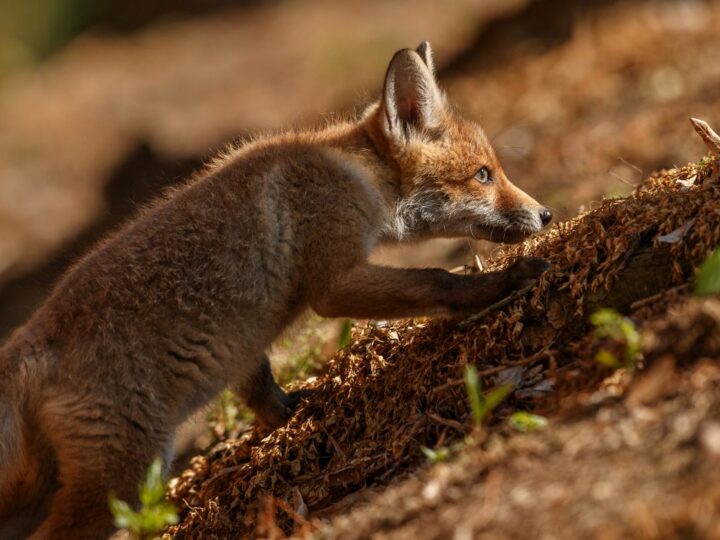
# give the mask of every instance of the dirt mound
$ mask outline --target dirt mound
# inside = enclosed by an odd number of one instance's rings
[[[663,291],[677,294],[693,275],[694,268],[720,241],[718,163],[711,158],[650,177],[627,198],[604,201],[599,208],[556,226],[548,233],[506,251],[491,262],[491,268],[500,268],[519,255],[545,256],[554,266],[532,289],[520,293],[491,310],[462,321],[419,321],[369,325],[356,331],[354,342],[336,355],[325,374],[306,385],[315,392],[300,408],[288,425],[266,436],[256,430],[217,446],[171,484],[171,497],[183,510],[181,522],[170,532],[194,538],[230,537],[269,533],[268,526],[287,532],[305,521],[303,514],[325,511],[348,494],[371,485],[383,484],[417,468],[424,459],[419,446],[440,447],[463,437],[471,427],[462,376],[468,364],[477,364],[484,388],[512,382],[515,391],[495,413],[491,433],[510,412],[519,409],[548,412],[578,401],[578,390],[593,389],[610,371],[593,360],[595,352],[584,317],[602,305],[636,311],[647,319],[655,315],[654,305],[669,301]]]
[[[611,398],[570,421],[553,420],[545,431],[528,435],[495,435],[481,445],[472,444],[451,463],[439,465],[382,493],[344,515],[339,515],[315,532],[315,538],[352,540],[368,538],[421,539],[474,538],[500,539],[517,538],[592,538],[610,540],[629,538],[720,538],[720,490],[717,484],[717,464],[720,457],[720,371],[717,336],[720,331],[720,303],[717,299],[703,300],[682,301],[657,323],[649,323],[645,333],[665,341],[665,329],[710,328],[714,331],[692,334],[693,348],[670,353],[638,379],[615,382],[615,392],[623,392],[625,399]]]

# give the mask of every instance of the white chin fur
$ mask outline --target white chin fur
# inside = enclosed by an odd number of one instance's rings
[[[437,237],[488,236],[491,230],[493,237],[504,237],[511,238],[526,237],[541,230],[543,226],[538,211],[525,209],[506,214],[498,212],[491,201],[474,199],[456,200],[451,199],[441,191],[425,190],[404,198],[397,205],[392,218],[386,229],[387,235],[400,241],[421,238]]]

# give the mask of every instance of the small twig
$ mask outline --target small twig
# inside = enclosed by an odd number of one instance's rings
[[[720,157],[720,137],[705,121],[695,118],[689,118],[694,128],[701,138],[711,153],[713,153],[716,157]]]
[[[482,370],[477,373],[478,377],[482,378],[519,366],[523,366],[531,364],[545,357],[550,350],[549,346],[546,346],[535,354],[509,363]],[[430,395],[434,395],[456,386],[460,386],[465,384],[465,378],[455,379],[446,382],[441,385],[435,387],[430,391]]]
[[[228,467],[222,470],[211,477],[207,481],[208,485],[216,480],[221,477],[239,470],[244,467],[247,463],[243,463],[238,465]]]
[[[475,273],[475,267],[464,264],[453,268],[448,271],[451,273],[461,275],[467,275]]]
[[[618,159],[623,163],[637,172],[641,174],[645,174],[641,168],[634,164],[630,162],[621,156],[617,156]]]
[[[628,180],[627,180],[618,174],[611,170],[607,173],[619,181],[627,185],[632,187],[636,187],[638,183],[634,183]]]
[[[630,311],[634,311],[638,309],[646,306],[655,302],[672,293],[679,292],[690,289],[690,284],[683,284],[662,291],[656,294],[641,299],[634,302],[630,305]]]
[[[447,426],[462,432],[466,430],[467,426],[457,421],[450,419],[444,418],[434,413],[431,412],[426,415],[436,423]]]
[[[533,289],[535,283],[527,286],[522,289],[515,291],[510,295],[489,306],[477,313],[469,316],[458,324],[458,327],[462,329],[467,327],[482,319],[487,313],[497,310],[522,297]]]

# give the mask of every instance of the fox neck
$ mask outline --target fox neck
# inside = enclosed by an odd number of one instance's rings
[[[379,195],[385,206],[386,223],[381,224],[383,231],[379,241],[383,243],[403,241],[406,236],[398,231],[397,218],[403,207],[403,192],[401,184],[401,168],[390,151],[390,146],[381,129],[380,116],[382,112],[379,102],[369,106],[358,121],[342,126],[333,126],[320,136],[328,145],[340,151],[363,171],[363,178]]]

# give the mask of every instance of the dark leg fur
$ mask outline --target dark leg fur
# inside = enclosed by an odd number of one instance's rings
[[[501,271],[487,272],[469,276],[456,275],[440,269],[403,269],[364,264],[351,269],[329,287],[316,291],[311,304],[320,315],[328,317],[348,317],[362,319],[377,319],[400,318],[436,314],[472,313],[487,307],[538,278],[549,266],[545,259],[521,257],[510,267]]]
[[[263,360],[254,375],[247,381],[236,389],[236,393],[245,400],[248,406],[252,409],[260,423],[266,428],[273,429],[285,424],[292,414],[300,399],[307,395],[307,391],[302,390],[286,394],[277,383],[272,374],[268,357],[264,356]]]

